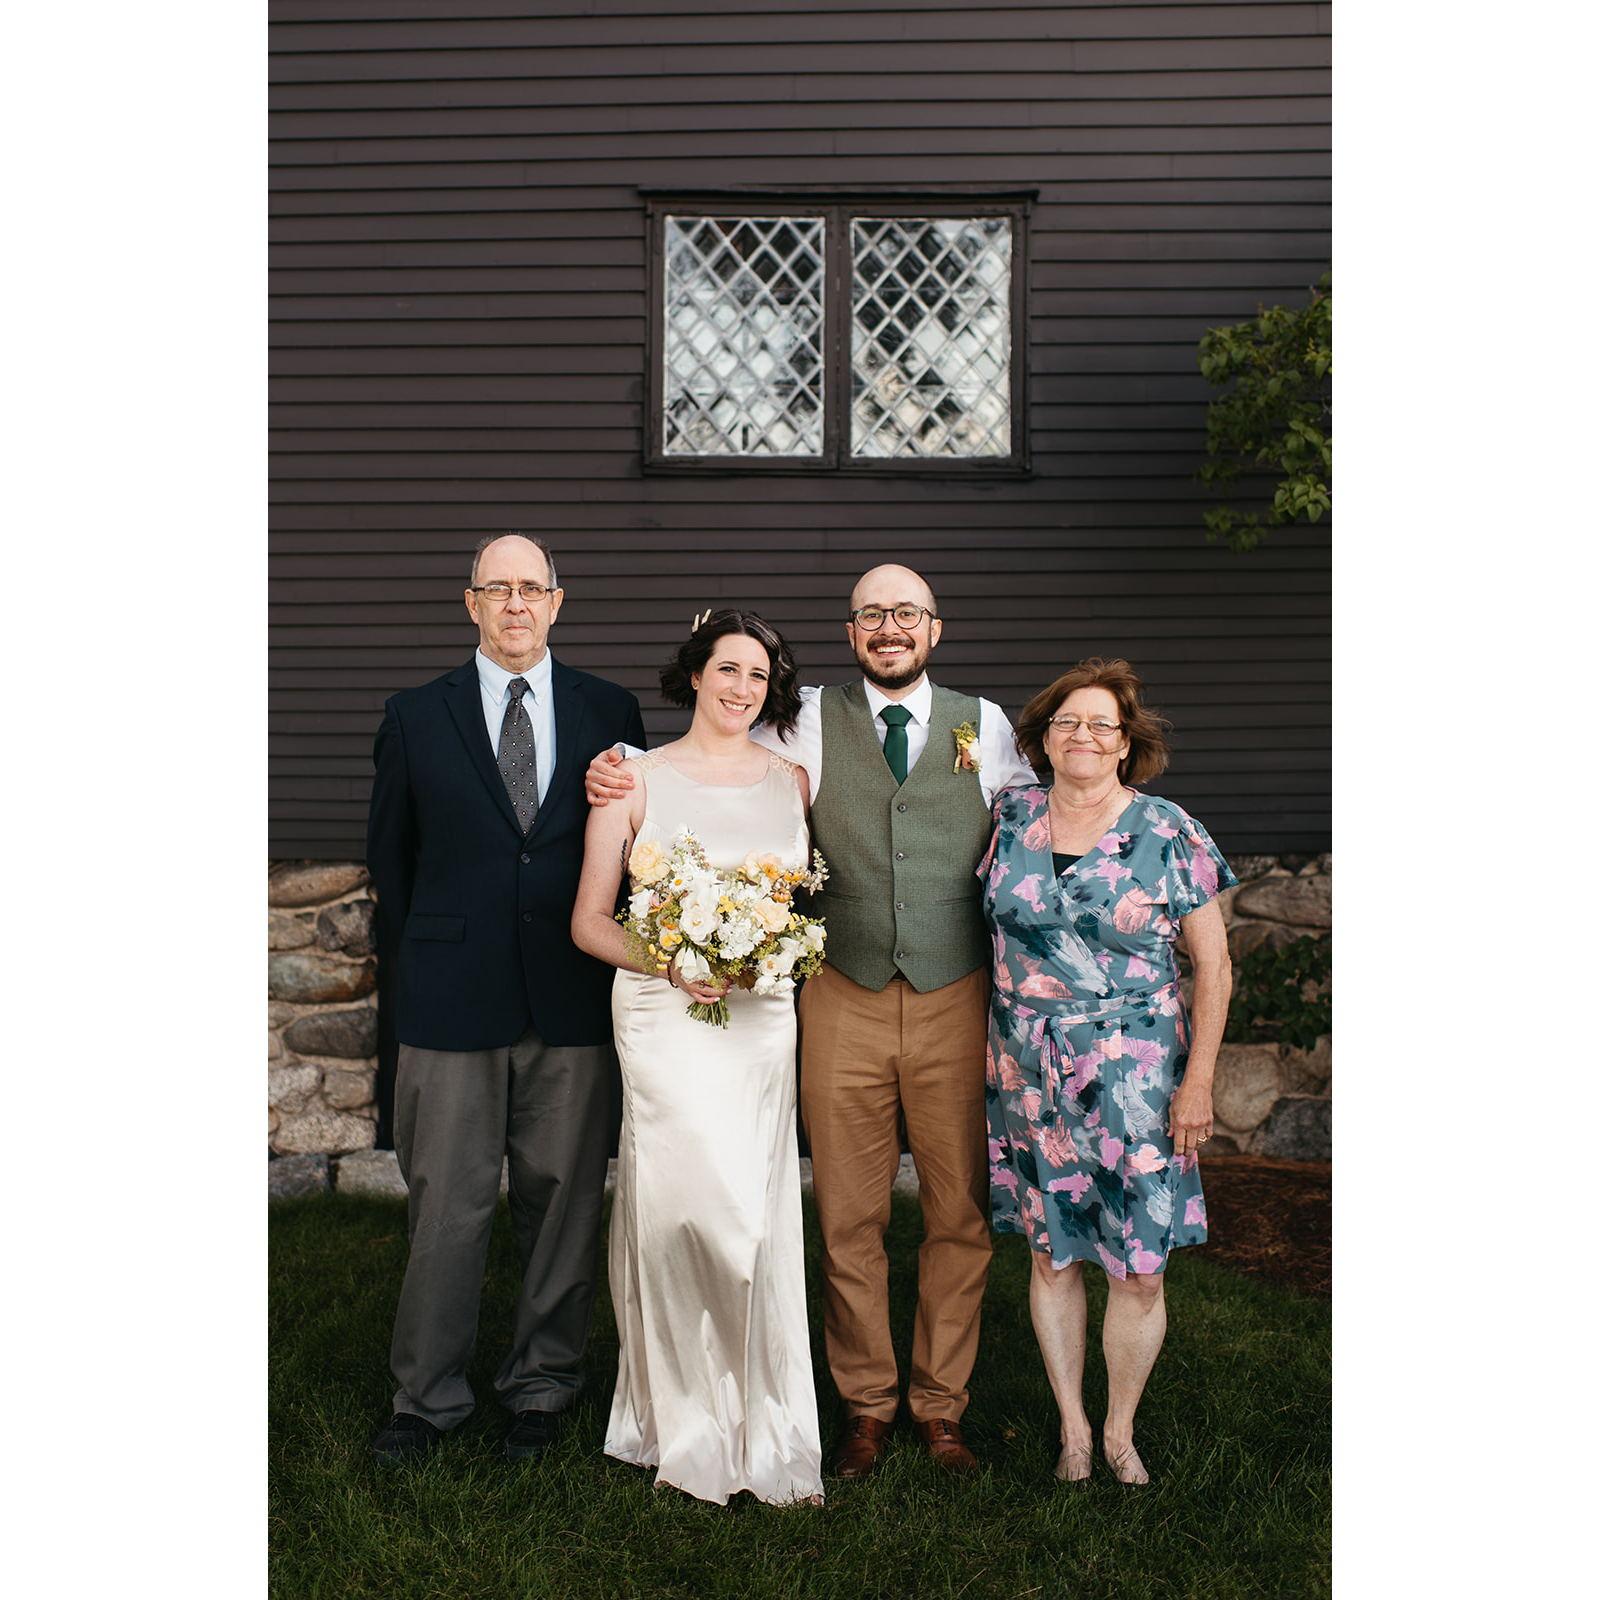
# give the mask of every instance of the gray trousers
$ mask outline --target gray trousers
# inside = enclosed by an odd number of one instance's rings
[[[465,1373],[474,1348],[484,1268],[499,1192],[502,1157],[508,1158],[510,1210],[523,1268],[510,1351],[495,1378],[495,1393],[510,1411],[560,1411],[571,1403],[581,1383],[580,1363],[592,1306],[613,1094],[614,1057],[610,1046],[551,1047],[530,1030],[508,1048],[450,1053],[400,1045],[398,1054],[394,1128],[399,1165],[408,1185],[410,1253],[394,1326],[390,1366],[399,1385],[393,1409],[418,1415],[446,1430],[468,1417],[475,1401]]]

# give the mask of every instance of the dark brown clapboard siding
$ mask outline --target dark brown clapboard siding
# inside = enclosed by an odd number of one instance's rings
[[[1079,654],[1127,654],[1176,725],[1174,766],[1157,786],[1201,815],[1231,852],[1323,849],[1328,845],[1328,531],[1290,530],[1245,559],[1205,544],[1195,483],[1207,389],[1193,350],[1203,329],[1302,295],[1329,262],[1329,7],[1278,3],[975,4],[966,0],[619,0],[273,0],[272,15],[270,852],[328,859],[362,853],[371,739],[386,695],[464,660],[474,640],[460,603],[466,552],[481,532],[520,525],[553,540],[569,596],[555,635],[558,654],[639,693],[653,739],[682,727],[655,695],[655,672],[697,610],[722,601],[757,605],[787,632],[815,682],[850,676],[840,623],[853,577],[875,560],[904,559],[929,574],[947,624],[936,662],[943,681],[996,698],[1010,713]],[[684,481],[641,474],[647,273],[641,187],[846,186],[1033,188],[1028,324],[1031,479],[987,482],[789,478],[775,485],[735,473]]]

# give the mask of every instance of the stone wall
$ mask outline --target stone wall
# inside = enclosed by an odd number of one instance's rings
[[[1331,1160],[1331,1035],[1324,1035],[1309,1052],[1275,1044],[1224,1044],[1219,1055],[1214,1090],[1214,1135],[1208,1149],[1304,1160]],[[1241,856],[1229,861],[1241,882],[1220,897],[1228,932],[1230,952],[1235,962],[1260,947],[1279,948],[1304,935],[1323,935],[1331,930],[1331,855],[1313,856]]]
[[[273,1156],[339,1156],[372,1149],[375,1141],[377,1023],[372,894],[363,867],[348,863],[280,863],[269,868],[269,1146]],[[1310,1052],[1272,1044],[1225,1044],[1217,1064],[1213,1150],[1299,1159],[1331,1158],[1331,1037],[1325,1035]],[[1220,897],[1235,961],[1262,945],[1277,948],[1305,934],[1324,934],[1331,927],[1331,857],[1243,856],[1231,862],[1241,882]]]
[[[349,863],[281,863],[269,867],[268,1057],[269,1061],[269,1150],[272,1155],[335,1154],[371,1149],[375,1143],[377,1043],[376,963],[373,952],[374,902],[364,867]]]

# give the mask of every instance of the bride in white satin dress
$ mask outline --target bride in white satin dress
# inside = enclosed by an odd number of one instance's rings
[[[630,763],[637,779],[628,799],[592,811],[573,925],[575,943],[619,968],[613,992],[613,1020],[624,1093],[616,1189],[610,1225],[609,1276],[620,1340],[619,1371],[604,1448],[609,1456],[657,1470],[657,1480],[718,1504],[743,1490],[776,1504],[822,1500],[821,1452],[807,1323],[797,1144],[794,997],[728,993],[729,1026],[723,1029],[689,1018],[688,1003],[718,998],[719,987],[639,972],[612,914],[634,839],[655,839],[665,847],[680,827],[692,828],[716,868],[736,868],[750,852],[776,854],[787,867],[809,861],[807,775],[747,737],[759,719],[791,724],[799,705],[793,657],[777,632],[755,614],[724,610],[706,620],[662,673],[663,694],[695,710],[687,735]]]

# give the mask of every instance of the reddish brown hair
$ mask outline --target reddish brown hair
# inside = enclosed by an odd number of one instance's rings
[[[1080,688],[1096,687],[1109,691],[1117,701],[1122,730],[1130,748],[1118,765],[1119,780],[1136,787],[1165,771],[1170,753],[1166,733],[1171,725],[1164,717],[1142,703],[1143,682],[1127,660],[1093,657],[1079,662],[1029,701],[1015,725],[1016,744],[1026,760],[1043,773],[1051,769],[1044,745],[1047,726],[1066,698]]]

